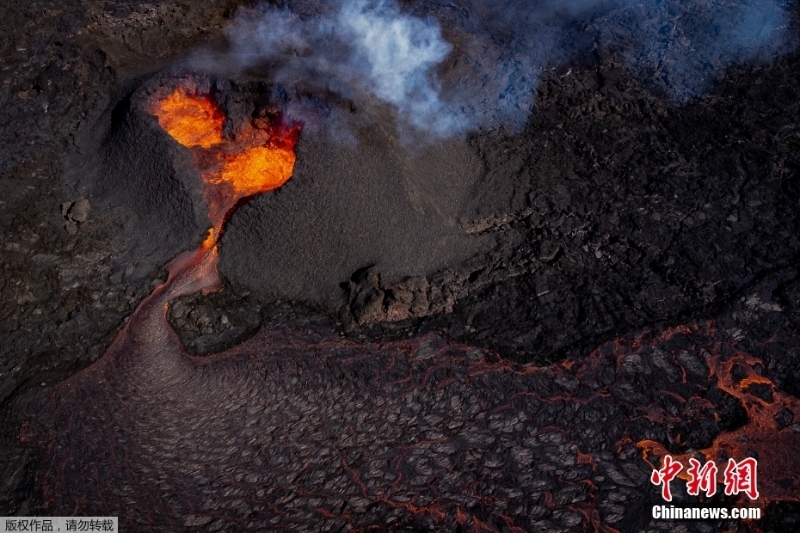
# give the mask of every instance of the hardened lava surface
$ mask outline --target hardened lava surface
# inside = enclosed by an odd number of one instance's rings
[[[780,326],[765,340],[736,341],[742,331],[726,327],[733,317],[646,333],[606,343],[583,359],[540,368],[501,361],[494,354],[432,334],[408,340],[364,345],[340,338],[318,319],[295,319],[292,326],[273,324],[234,349],[209,357],[188,357],[167,323],[165,304],[176,296],[216,284],[216,253],[183,260],[183,265],[139,307],[102,360],[59,385],[21,400],[22,439],[41,450],[43,464],[38,476],[46,509],[56,514],[119,515],[126,531],[307,531],[310,524],[318,531],[418,530],[489,531],[719,531],[731,523],[678,524],[650,521],[650,507],[662,500],[648,479],[660,453],[699,455],[720,445],[724,452],[709,452],[708,459],[743,454],[760,458],[760,504],[800,501],[797,454],[800,402],[760,376],[766,369],[761,357],[777,352],[796,362],[799,354],[795,337]],[[720,494],[703,504],[756,504]],[[739,312],[773,306],[754,294]],[[684,485],[674,482],[675,503],[692,504]]]
[[[669,3],[636,4],[640,17],[591,17],[575,24],[565,43],[573,59],[542,65],[534,112],[513,132],[489,125],[468,136],[406,154],[385,116],[371,117],[369,105],[312,90],[313,112],[346,115],[350,139],[306,127],[298,144],[295,176],[280,192],[255,198],[232,217],[218,251],[225,289],[208,297],[189,293],[171,301],[169,312],[179,343],[156,305],[152,335],[135,335],[133,309],[158,286],[167,260],[198,245],[209,225],[202,184],[188,151],[170,140],[140,100],[197,43],[218,44],[238,1],[36,2],[8,1],[0,4],[0,228],[0,515],[118,514],[130,531],[410,530],[583,531],[798,531],[797,464],[800,323],[798,142],[800,63],[796,54],[760,63],[702,65],[712,84],[704,95],[680,103],[669,97],[671,79],[624,60],[636,38]],[[648,477],[664,450],[681,457],[732,450],[758,457],[765,518],[758,524],[650,522],[650,505],[663,502]],[[490,87],[506,54],[516,55],[504,32],[457,41],[485,22],[473,2],[408,2],[402,8],[439,20],[444,37],[487,67],[473,70],[469,61],[442,65],[445,86]],[[237,124],[259,118],[273,85],[261,78],[204,88]],[[313,1],[279,3],[301,18],[325,8]],[[707,504],[675,484],[676,504]],[[305,318],[300,301],[334,320]],[[715,10],[738,2],[677,3]],[[718,494],[712,503],[736,504]]]

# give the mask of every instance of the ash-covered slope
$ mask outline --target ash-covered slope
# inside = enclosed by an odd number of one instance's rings
[[[357,270],[371,266],[380,270],[389,283],[409,277],[429,275],[448,266],[460,264],[493,241],[471,235],[459,225],[459,215],[482,171],[480,160],[468,146],[458,140],[417,148],[405,146],[393,134],[391,122],[383,123],[365,106],[345,115],[338,111],[337,122],[320,132],[306,127],[297,148],[298,159],[292,180],[276,194],[259,196],[242,208],[231,218],[221,244],[221,272],[238,289],[254,293],[263,300],[300,300],[334,309],[344,296],[341,286]]]
[[[127,264],[135,268],[126,274],[130,283],[139,283],[161,269],[165,263],[179,251],[198,244],[209,225],[201,180],[192,163],[192,155],[168,137],[148,110],[150,89],[143,87],[129,94],[100,117],[93,128],[81,139],[79,151],[68,160],[64,181],[89,197],[96,211],[113,213],[114,218],[123,221],[115,237],[118,249],[125,250],[114,259],[119,264]]]

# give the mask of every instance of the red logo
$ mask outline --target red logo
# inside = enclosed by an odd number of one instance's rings
[[[673,461],[671,454],[664,457],[664,467],[660,470],[654,470],[651,475],[651,482],[655,485],[662,485],[662,496],[665,501],[672,501],[672,497],[669,484],[672,479],[674,479],[683,467],[680,463]]]
[[[747,458],[739,462],[730,458],[724,472],[724,494],[728,496],[744,493],[752,500],[756,500],[759,495],[757,488],[757,460],[753,458]],[[697,497],[702,490],[709,498],[717,492],[717,475],[719,471],[714,461],[708,461],[703,465],[696,459],[690,457],[687,472],[690,479],[687,483],[687,494]],[[662,468],[652,472],[650,480],[656,486],[661,485],[663,499],[669,502],[673,500],[669,483],[682,471],[683,465],[673,459],[671,455],[665,455]]]
[[[689,459],[690,466],[687,472],[691,479],[687,483],[687,492],[689,495],[698,496],[701,490],[705,492],[708,497],[712,496],[716,493],[718,469],[714,461],[708,461],[700,469],[700,462],[693,458]]]
[[[743,491],[752,500],[756,500],[759,495],[757,488],[757,460],[753,458],[748,458],[737,463],[734,459],[730,458],[724,473],[726,495],[736,495]]]

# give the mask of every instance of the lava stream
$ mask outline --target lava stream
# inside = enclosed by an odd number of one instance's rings
[[[756,502],[751,502],[742,494],[740,498],[740,504],[764,507],[771,501],[789,501],[800,502],[800,490],[797,486],[797,474],[800,470],[800,435],[790,423],[780,424],[782,416],[792,420],[800,420],[800,400],[778,390],[773,382],[758,373],[756,369],[764,365],[756,358],[738,349],[723,357],[718,343],[706,360],[710,370],[710,378],[715,379],[718,387],[739,401],[747,414],[747,423],[740,428],[718,434],[710,446],[693,453],[670,454],[685,467],[678,475],[678,479],[689,481],[686,468],[691,458],[715,462],[718,466],[717,481],[720,488],[725,483],[724,470],[729,458],[739,461],[747,457],[755,457],[758,462],[758,487],[760,496]],[[646,458],[655,456],[660,460],[651,462],[655,468],[663,467],[664,457],[670,453],[662,444],[648,439],[637,443]],[[647,414],[663,420],[666,414],[655,411]]]
[[[774,423],[783,409],[798,419],[800,406],[754,371],[755,359],[724,345],[730,340],[710,325],[681,327],[607,343],[584,358],[540,368],[498,361],[494,354],[432,334],[394,342],[359,345],[315,324],[264,328],[247,341],[224,352],[203,358],[187,355],[165,317],[167,306],[175,297],[218,287],[217,243],[227,217],[243,198],[281,186],[291,175],[299,127],[269,116],[252,122],[230,139],[223,135],[225,119],[212,100],[180,88],[151,108],[167,132],[192,151],[205,184],[212,230],[197,251],[181,254],[168,264],[169,278],[141,303],[100,361],[60,383],[19,400],[17,407],[23,421],[19,438],[36,446],[43,460],[36,480],[49,515],[118,516],[126,531],[295,531],[456,530],[477,532],[526,531],[640,531],[647,516],[641,512],[659,490],[648,482],[651,470],[640,452],[663,452],[654,439],[687,448],[672,431],[678,423],[714,422],[730,397],[742,401],[750,423],[732,431],[719,430],[705,457],[757,453],[764,466],[763,501],[798,501],[797,434]]]

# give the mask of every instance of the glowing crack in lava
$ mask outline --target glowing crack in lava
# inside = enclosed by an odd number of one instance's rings
[[[196,164],[206,185],[206,195],[209,206],[209,215],[217,235],[222,231],[225,220],[241,199],[281,187],[291,176],[296,158],[294,150],[301,127],[278,116],[260,118],[249,123],[230,140],[223,138],[224,116],[209,96],[193,94],[180,86],[168,96],[155,102],[150,110],[158,119],[160,126],[178,142],[193,151]]]
[[[743,493],[739,498],[741,504],[764,507],[768,502],[778,500],[800,502],[800,490],[797,486],[797,475],[800,471],[800,433],[788,423],[793,420],[800,420],[800,400],[777,390],[773,382],[757,372],[763,365],[758,359],[726,343],[719,343],[706,355],[711,377],[716,379],[719,388],[738,400],[746,413],[748,423],[731,431],[720,433],[709,446],[692,453],[671,454],[672,458],[684,466],[677,476],[682,481],[690,481],[687,469],[691,457],[701,462],[712,461],[718,466],[717,477],[718,490],[722,490],[725,483],[725,468],[730,458],[737,462],[750,456],[758,460],[757,485],[760,497],[753,503]],[[644,440],[636,444],[647,457],[657,457],[659,461],[651,461],[655,469],[663,467],[664,457],[670,453],[663,444],[649,440]],[[665,411],[652,410],[648,415],[661,422],[674,418]],[[706,407],[703,398],[694,398],[698,409]],[[681,435],[677,435],[676,443],[680,444]],[[675,485],[684,485],[675,480]]]
[[[99,361],[55,386],[21,398],[15,405],[22,419],[19,438],[37,448],[42,459],[36,480],[48,515],[119,516],[123,531],[339,531],[430,530],[486,532],[643,531],[658,490],[649,480],[652,469],[635,443],[654,441],[686,451],[693,426],[714,428],[713,449],[730,442],[732,455],[757,453],[766,458],[771,441],[796,449],[798,438],[790,425],[773,426],[764,415],[798,419],[800,409],[794,399],[764,394],[763,409],[740,391],[771,384],[747,369],[757,365],[724,333],[705,323],[653,332],[606,343],[583,359],[537,368],[498,360],[492,353],[431,334],[401,341],[361,344],[344,339],[312,320],[299,319],[291,326],[266,327],[249,340],[225,352],[202,358],[187,355],[165,317],[168,304],[179,296],[218,287],[216,242],[226,214],[250,192],[270,189],[286,178],[287,151],[300,130],[273,119],[247,127],[231,141],[223,139],[219,115],[204,97],[181,92],[155,105],[164,127],[193,150],[211,196],[220,202],[212,219],[216,227],[197,252],[180,255],[168,265],[169,278],[142,302]],[[800,492],[796,457],[786,455],[769,466],[775,484],[762,486],[766,500],[796,501]],[[262,181],[238,181],[236,170],[252,159],[256,168],[279,168]],[[741,400],[752,418],[729,432],[724,426],[726,413]],[[286,158],[272,167],[261,159],[269,152]],[[729,380],[736,364],[744,366],[739,382]]]

